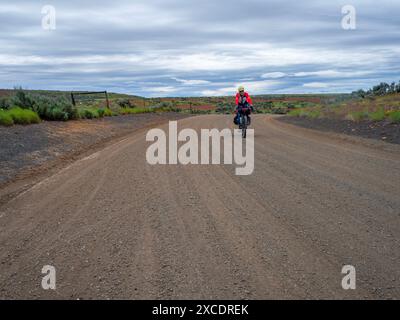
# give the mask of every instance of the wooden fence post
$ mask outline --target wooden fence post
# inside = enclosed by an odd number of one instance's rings
[[[74,97],[73,92],[71,92],[71,98],[73,106],[76,106],[76,103]]]
[[[106,99],[107,109],[110,109],[109,99],[108,98],[108,94],[106,90],[105,93]]]

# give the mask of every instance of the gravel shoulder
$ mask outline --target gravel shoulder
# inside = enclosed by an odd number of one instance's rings
[[[364,120],[364,121],[355,122],[355,121],[324,118],[315,119],[304,117],[296,117],[284,116],[279,118],[280,121],[307,128],[328,132],[338,133],[370,139],[379,140],[394,144],[400,144],[400,124],[394,124],[387,121],[383,121],[377,122]]]
[[[149,126],[170,120],[183,119],[189,115],[175,113],[149,113],[143,114],[109,117],[99,119],[62,122],[54,122],[44,121],[40,124],[24,126],[18,125],[11,127],[0,127],[0,189],[18,180],[25,180],[44,173],[51,168],[57,169],[87,153],[93,152],[98,149],[117,139]]]

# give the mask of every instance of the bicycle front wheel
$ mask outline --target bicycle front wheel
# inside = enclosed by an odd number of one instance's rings
[[[242,131],[242,138],[246,139],[247,129],[247,119],[246,115],[242,115],[241,117]]]

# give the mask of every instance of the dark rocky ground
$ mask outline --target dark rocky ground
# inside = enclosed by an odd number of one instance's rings
[[[12,180],[17,176],[40,168],[45,164],[68,158],[73,155],[75,156],[88,150],[96,145],[100,145],[117,137],[121,137],[134,131],[159,122],[187,117],[188,115],[176,113],[164,113],[152,114],[143,114],[109,117],[101,119],[72,121],[66,122],[52,122],[44,121],[40,124],[24,126],[18,125],[11,127],[0,127],[0,186]]]
[[[384,141],[395,144],[400,144],[400,124],[394,124],[387,121],[376,122],[370,121],[362,121],[356,122],[348,120],[343,120],[323,118],[317,119],[302,117],[295,117],[285,116],[278,119],[281,121],[307,128],[325,131],[357,136],[372,139]]]

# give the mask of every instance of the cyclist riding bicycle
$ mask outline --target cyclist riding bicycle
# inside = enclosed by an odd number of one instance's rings
[[[252,100],[248,93],[245,90],[243,86],[238,87],[238,92],[236,95],[236,109],[235,111],[236,115],[234,119],[234,124],[239,124],[239,117],[242,113],[246,115],[248,120],[247,122],[249,126],[251,121],[250,115],[251,111],[255,111],[252,104]]]

